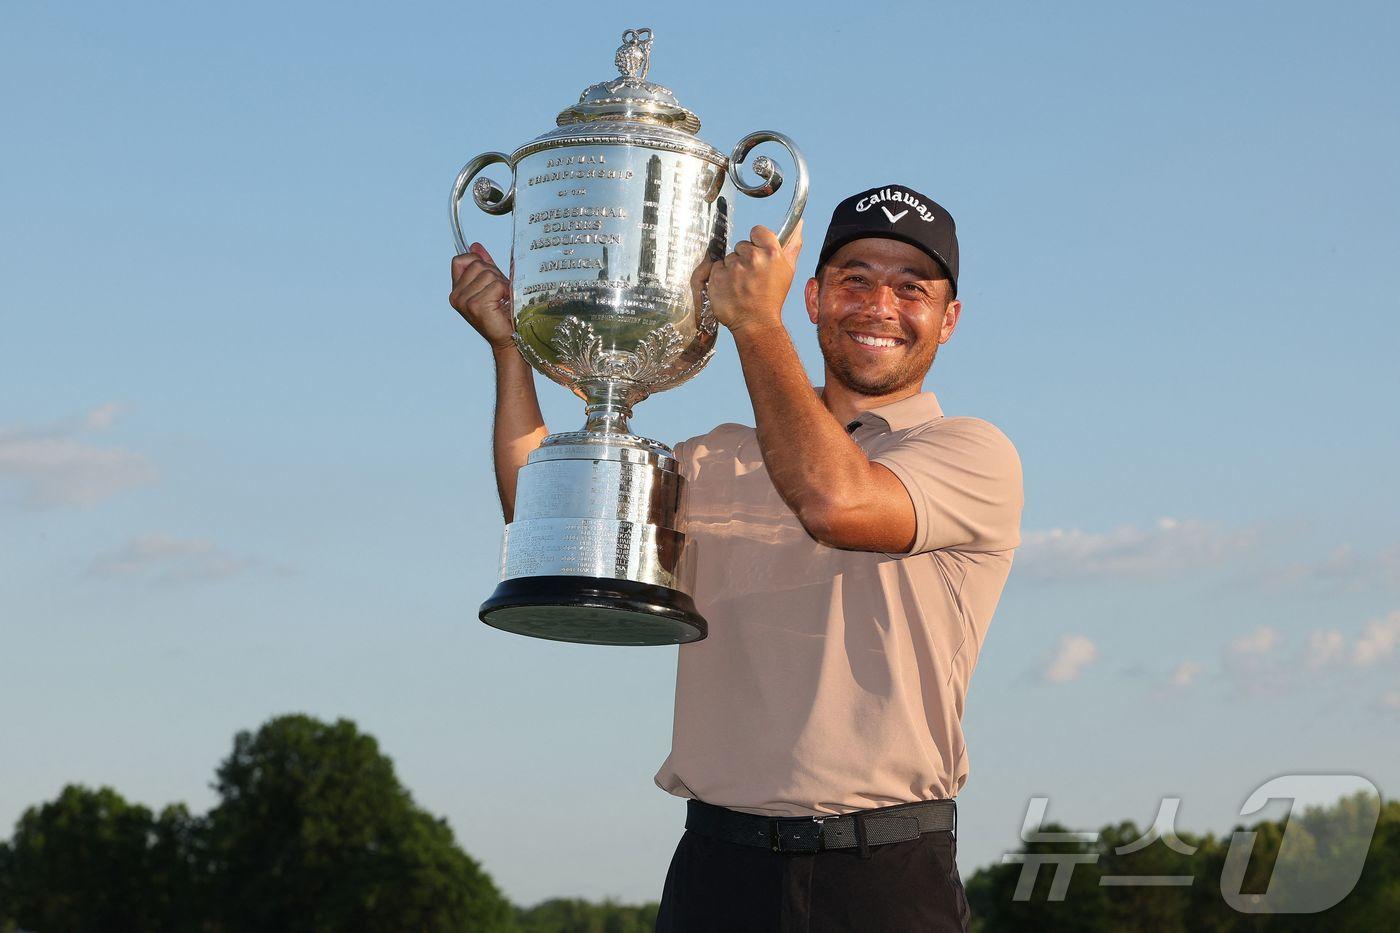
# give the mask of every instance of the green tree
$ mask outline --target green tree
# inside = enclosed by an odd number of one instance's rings
[[[111,788],[90,789],[70,784],[53,802],[27,809],[18,822],[11,842],[0,855],[0,885],[5,912],[0,921],[10,921],[25,929],[84,931],[159,931],[181,929],[177,918],[171,918],[160,905],[183,898],[189,879],[181,875],[178,856],[165,843],[165,837],[185,815],[180,811],[167,811],[158,822],[147,808],[129,803]]]
[[[146,892],[149,914],[162,920],[160,929],[176,931],[199,930],[209,910],[210,885],[207,849],[207,824],[203,818],[191,815],[184,803],[165,806],[154,822],[152,840],[152,859]]]
[[[256,734],[238,733],[231,755],[219,766],[215,787],[221,800],[209,815],[209,855],[214,887],[214,916],[227,931],[462,930],[484,933],[515,930],[514,911],[476,861],[459,850],[447,825],[418,808],[396,778],[391,761],[379,751],[376,741],[344,719],[330,725],[297,714],[269,720]]]
[[[1131,822],[1101,828],[1093,845],[1034,843],[1022,851],[1098,853],[1093,865],[1074,865],[1074,878],[1063,902],[1047,901],[1052,867],[1044,866],[1029,900],[1014,900],[1021,864],[997,864],[978,870],[966,884],[975,930],[984,933],[1029,930],[1189,931],[1200,933],[1237,933],[1393,929],[1400,914],[1400,803],[1392,801],[1382,807],[1375,797],[1360,793],[1326,808],[1309,808],[1289,818],[1299,825],[1289,826],[1281,821],[1261,821],[1247,828],[1255,837],[1240,892],[1263,895],[1273,885],[1283,906],[1316,883],[1341,874],[1364,846],[1365,860],[1359,882],[1339,904],[1317,914],[1243,914],[1232,909],[1221,894],[1221,878],[1234,833],[1246,830],[1240,825],[1222,838],[1181,833],[1180,839],[1196,851],[1188,855],[1171,850],[1160,841],[1122,856],[1116,850],[1137,840],[1141,834]],[[1189,876],[1194,880],[1184,886],[1118,885],[1099,886],[1103,876]],[[1380,807],[1374,837],[1365,833]],[[1290,852],[1282,845],[1286,830],[1292,840]],[[1047,826],[1046,831],[1063,831],[1063,827]]]
[[[1026,864],[1010,863],[993,865],[978,871],[965,883],[965,891],[972,913],[974,931],[1035,930],[1047,933],[1109,933],[1113,928],[1109,922],[1106,890],[1098,884],[1103,870],[1095,863],[1068,863],[1060,865],[1048,860],[1034,870],[1034,883],[1028,899],[1016,900],[1015,894],[1024,872],[1031,872]],[[1034,842],[1022,846],[1022,854],[1047,856],[1060,855],[1089,856],[1097,851],[1093,843]],[[1071,872],[1062,900],[1048,900],[1057,872]],[[1041,828],[1044,833],[1066,833],[1066,827],[1050,822]]]
[[[13,905],[13,895],[10,884],[12,860],[12,851],[8,842],[0,842],[0,933],[11,933],[17,926],[11,909]]]
[[[597,904],[578,899],[560,899],[546,900],[532,908],[520,910],[520,926],[523,933],[654,933],[659,903],[653,902],[638,906],[621,905],[609,899]]]
[[[1118,933],[1154,933],[1161,930],[1194,929],[1190,921],[1191,900],[1182,887],[1164,886],[1111,886],[1105,886],[1104,908],[1109,928]],[[1101,829],[1096,845],[1099,856],[1097,864],[1099,877],[1149,876],[1164,877],[1193,877],[1191,857],[1174,851],[1159,841],[1125,855],[1119,855],[1116,850],[1138,844],[1144,833],[1131,820]],[[1184,837],[1182,841],[1190,846],[1194,842]]]

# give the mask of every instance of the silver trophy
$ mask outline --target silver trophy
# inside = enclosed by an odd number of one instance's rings
[[[787,148],[795,166],[792,201],[778,237],[785,244],[803,212],[808,192],[806,162],[784,135],[760,130],[741,139],[728,157],[695,137],[701,122],[666,88],[646,80],[652,43],[651,29],[626,30],[615,60],[621,76],[589,87],[557,119],[557,127],[507,154],[487,152],[468,162],[454,182],[449,210],[458,253],[469,249],[461,228],[460,204],[470,186],[474,203],[489,215],[515,213],[511,267],[516,344],[533,367],[586,400],[584,430],[550,435],[519,472],[514,519],[505,529],[500,585],[480,609],[480,619],[498,629],[561,641],[617,645],[678,644],[705,638],[708,625],[695,609],[680,520],[684,484],[671,448],[628,431],[633,406],[654,392],[680,385],[701,370],[714,352],[718,324],[692,279],[699,265],[727,253],[735,189],[753,197],[768,197],[784,183],[778,167],[765,156],[753,160],[754,184],[744,182],[739,169],[755,145],[772,140]],[[497,162],[513,170],[509,191],[478,173]]]

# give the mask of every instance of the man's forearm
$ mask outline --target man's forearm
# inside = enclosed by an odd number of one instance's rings
[[[534,386],[533,370],[514,345],[493,350],[496,379],[496,399],[493,432],[493,454],[498,490],[504,518],[507,523],[513,520],[518,470],[525,464],[530,453],[540,446],[547,433]]]
[[[755,414],[757,435],[767,470],[776,489],[809,531],[818,526],[829,512],[843,508],[859,491],[871,466],[866,456],[827,409],[813,389],[786,328],[776,326],[740,328],[733,332]]]

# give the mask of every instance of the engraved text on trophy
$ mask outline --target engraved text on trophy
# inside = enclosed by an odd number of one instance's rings
[[[525,157],[516,168],[520,185],[515,248],[515,317],[520,348],[537,367],[565,385],[589,378],[621,379],[652,386],[674,375],[676,362],[699,330],[710,326],[695,307],[691,278],[698,264],[727,242],[728,203],[720,191],[723,172],[711,163],[683,154],[632,146],[602,143],[547,150]]]

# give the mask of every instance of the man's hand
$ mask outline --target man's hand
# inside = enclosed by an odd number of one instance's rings
[[[786,246],[781,246],[774,232],[763,226],[753,228],[750,239],[736,245],[735,250],[721,261],[700,266],[696,273],[697,280],[703,281],[707,272],[710,307],[716,318],[733,332],[753,328],[781,327],[782,307],[794,278],[796,261],[802,245],[802,227],[800,222]]]
[[[499,269],[486,249],[479,243],[472,243],[469,252],[454,257],[451,264],[453,287],[449,299],[451,306],[486,339],[494,351],[512,347],[514,328],[512,314],[510,281]]]

